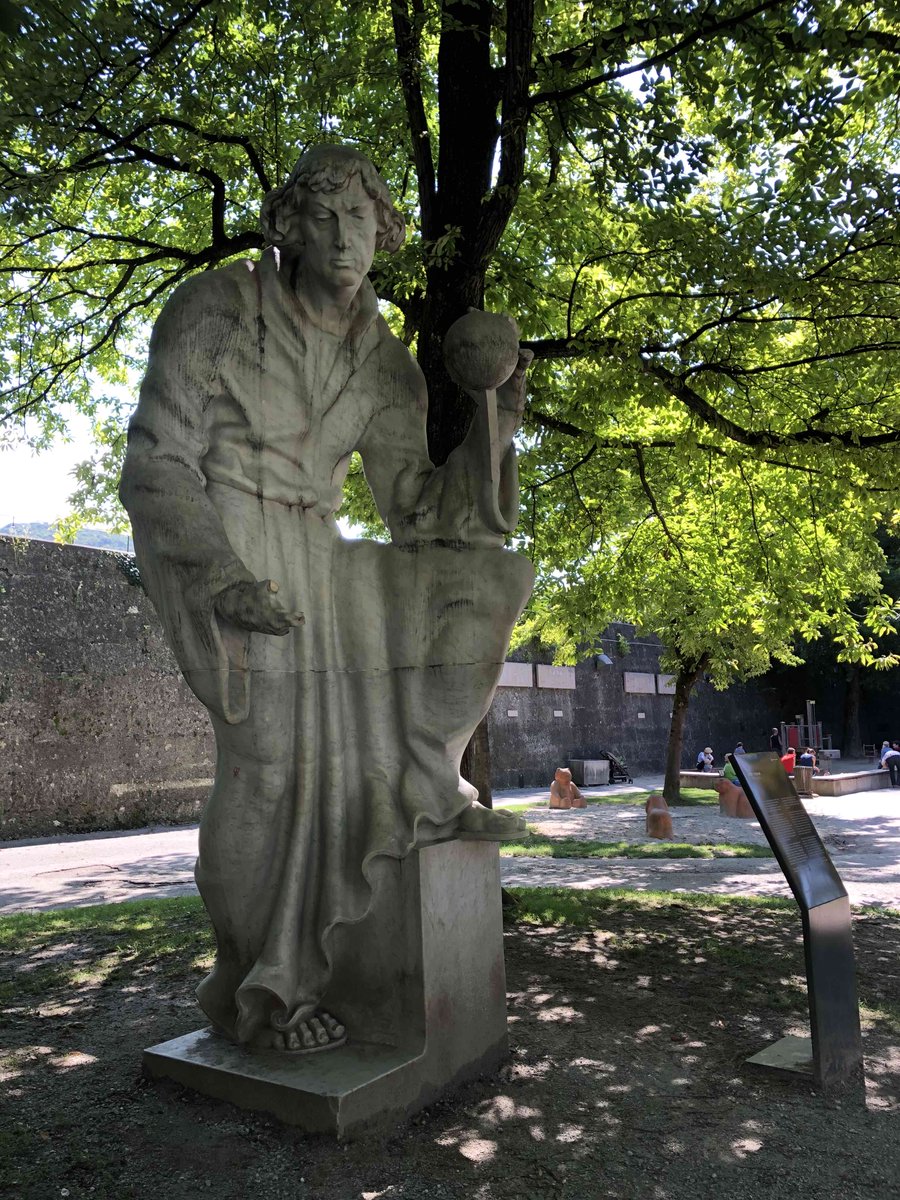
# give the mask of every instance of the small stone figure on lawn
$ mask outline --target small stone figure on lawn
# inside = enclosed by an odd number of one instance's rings
[[[554,778],[550,787],[550,809],[586,808],[586,802],[577,786],[573,783],[570,769],[560,767],[556,769]]]
[[[744,819],[753,819],[755,815],[743,790],[732,778],[725,777],[715,783],[715,789],[718,793],[720,813],[725,816]]]
[[[666,801],[662,795],[657,793],[652,793],[648,798],[645,806],[646,818],[646,832],[648,836],[662,840],[671,840],[673,836],[673,827],[671,814]]]

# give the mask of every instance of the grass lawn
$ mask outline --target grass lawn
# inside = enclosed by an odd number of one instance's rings
[[[643,806],[652,793],[647,790],[640,790],[632,793],[618,793],[606,795],[589,795],[584,797],[589,805]],[[718,793],[689,787],[681,789],[679,803],[670,807],[718,806]],[[546,799],[535,803],[520,802],[502,805],[504,811],[521,812],[531,811],[537,808],[549,808],[549,803]]]
[[[743,1061],[763,1045],[809,1027],[800,916],[792,900],[612,890],[512,889],[516,906],[505,911],[505,947],[511,1057],[502,1069],[451,1092],[411,1121],[345,1145],[286,1126],[266,1114],[241,1110],[171,1084],[152,1084],[140,1076],[141,1049],[201,1026],[193,990],[212,963],[213,939],[199,897],[157,900],[0,917],[0,1194],[19,1200],[197,1200],[344,1200],[368,1196],[445,1200],[581,1200],[641,1196],[693,1200],[711,1190],[736,1200],[860,1200],[893,1194],[900,1171],[896,1116],[900,1108],[900,1012],[896,992],[900,914],[857,910],[853,927],[871,1107],[837,1106],[811,1094],[809,1086],[753,1073]]]
[[[772,850],[766,845],[739,843],[696,844],[655,841],[638,844],[623,841],[611,842],[585,839],[555,838],[533,832],[527,836],[501,843],[500,854],[506,857],[540,857],[592,859],[619,858],[645,859],[650,858],[680,859],[743,858],[772,858]]]

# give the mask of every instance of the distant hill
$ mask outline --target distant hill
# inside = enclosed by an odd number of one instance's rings
[[[130,536],[125,534],[111,533],[103,530],[84,528],[77,533],[74,545],[121,552],[133,552]],[[27,538],[32,540],[55,541],[53,526],[47,523],[31,522],[9,524],[0,529],[0,534],[14,537]]]

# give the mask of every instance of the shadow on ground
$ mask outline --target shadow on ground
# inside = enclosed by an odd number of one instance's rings
[[[888,1194],[900,1171],[900,1012],[895,1001],[900,918],[866,914],[855,921],[869,1082],[869,1109],[836,1106],[810,1094],[805,1086],[751,1073],[743,1060],[768,1042],[805,1028],[806,1002],[799,920],[793,909],[734,903],[716,906],[568,895],[520,912],[506,932],[512,1058],[500,1074],[471,1085],[397,1130],[342,1147],[167,1085],[148,1084],[139,1077],[140,1049],[198,1026],[192,991],[211,961],[212,943],[196,899],[51,913],[0,921],[0,1004],[3,1032],[0,1187],[19,1200],[191,1198],[209,1193],[221,1200],[425,1200],[556,1200],[602,1197],[687,1200],[717,1192],[734,1199],[835,1200]]]

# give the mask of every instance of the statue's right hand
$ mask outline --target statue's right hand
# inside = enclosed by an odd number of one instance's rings
[[[215,599],[215,609],[221,617],[246,630],[280,636],[286,635],[291,629],[304,623],[305,619],[302,613],[292,611],[278,596],[278,584],[271,580],[253,582],[239,582],[223,590]]]

